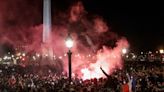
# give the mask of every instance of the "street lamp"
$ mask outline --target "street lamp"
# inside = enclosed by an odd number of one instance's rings
[[[127,53],[127,49],[125,48],[122,49],[122,54],[126,54]]]
[[[162,49],[159,50],[160,54],[163,54],[164,52],[164,50]]]
[[[69,83],[71,83],[71,77],[72,73],[71,64],[71,56],[72,54],[71,49],[73,46],[73,40],[70,34],[69,32],[65,42],[67,48],[69,49],[67,53],[68,57],[68,62],[69,76]]]

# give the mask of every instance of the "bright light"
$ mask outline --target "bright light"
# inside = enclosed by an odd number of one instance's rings
[[[163,54],[164,52],[164,50],[162,49],[159,50],[160,54]]]
[[[6,58],[10,60],[12,58],[10,57]]]
[[[65,45],[66,43],[66,45],[69,49],[73,47],[73,41],[69,33],[67,38],[66,39]]]
[[[25,61],[25,58],[22,58],[22,61]]]
[[[22,53],[17,53],[17,56],[20,56],[21,54]]]
[[[7,53],[10,54],[10,52]]]
[[[75,77],[75,73],[72,73],[72,77]]]
[[[147,53],[152,54],[152,52],[150,51]]]
[[[56,59],[56,56],[54,54],[53,58]]]
[[[90,72],[88,68],[83,68],[85,69],[81,69],[81,71],[84,75],[83,76],[83,80],[90,79],[91,77],[91,76]]]
[[[37,57],[33,56],[33,60],[36,60],[36,58]]]
[[[127,49],[125,48],[123,48],[122,51],[123,54],[126,54],[127,53]]]
[[[132,58],[135,59],[136,57],[134,54]]]
[[[143,52],[140,53],[143,54]]]
[[[15,55],[11,55],[12,59],[14,56]]]
[[[25,53],[22,53],[22,56],[25,56]]]
[[[6,56],[5,55],[3,59],[5,60],[9,57]]]
[[[60,56],[59,59],[62,59],[62,56]]]
[[[40,54],[36,54],[38,58],[39,56],[40,58]]]
[[[81,54],[77,54],[78,58],[80,55]]]
[[[19,58],[20,57],[16,57],[17,61]]]
[[[72,48],[73,45],[73,41],[69,39],[66,41],[66,45],[68,48]]]
[[[126,59],[127,58],[130,56],[126,55]]]
[[[23,56],[18,57],[21,59],[22,57]]]

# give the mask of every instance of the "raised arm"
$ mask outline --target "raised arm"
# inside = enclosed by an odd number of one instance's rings
[[[128,79],[129,82],[131,82],[131,79],[129,74],[127,72],[126,75]]]
[[[101,71],[108,77],[111,77],[101,68],[103,67],[100,67]]]

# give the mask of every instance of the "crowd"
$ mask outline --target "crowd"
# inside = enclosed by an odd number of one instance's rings
[[[164,77],[163,66],[159,66],[151,65],[147,66],[141,65],[136,65],[138,64],[133,65],[129,64],[131,65],[126,65],[123,70],[119,70],[115,71],[112,75],[108,75],[103,69],[103,67],[100,67],[100,68],[106,77],[97,79],[96,78],[87,80],[83,80],[76,77],[73,78],[71,83],[69,83],[67,76],[63,73],[59,75],[60,74],[55,72],[53,68],[39,68],[39,66],[28,66],[24,67],[17,65],[12,66],[6,65],[0,65],[0,92],[164,92]]]

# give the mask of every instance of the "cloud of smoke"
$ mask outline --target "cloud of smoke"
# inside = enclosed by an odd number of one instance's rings
[[[78,2],[71,7],[70,16],[70,22],[74,22],[79,20],[81,18],[84,11],[84,8],[81,2]]]
[[[108,31],[108,27],[104,21],[100,18],[96,18],[94,21],[94,28],[96,31],[97,32],[102,33]]]
[[[122,48],[128,48],[128,43],[126,39],[122,37],[118,37],[116,33],[110,31],[109,27],[107,25],[104,21],[103,18],[99,17],[90,16],[84,9],[82,2],[77,2],[70,8],[69,12],[61,12],[53,15],[52,34],[52,43],[50,44],[53,48],[53,52],[55,56],[62,60],[63,64],[64,71],[68,71],[68,67],[67,56],[66,54],[68,50],[65,46],[65,39],[69,30],[75,42],[74,46],[72,49],[73,54],[72,55],[72,69],[74,74],[78,74],[80,78],[87,79],[104,77],[104,76],[100,69],[100,65],[110,75],[116,69],[122,68],[123,60],[122,62],[121,52]],[[26,45],[25,51],[28,52],[34,51],[41,52],[42,33],[43,29],[42,20],[42,0],[15,0],[10,2],[9,0],[2,0],[0,3],[0,44],[7,42],[11,44],[15,47],[19,45]],[[58,64],[57,60],[55,63]]]
[[[92,63],[89,64],[89,67],[81,69],[81,71],[83,74],[82,78],[85,79],[93,78],[97,78],[104,77],[104,75],[100,69],[100,67],[104,67],[103,68],[108,74],[112,74],[114,70],[121,69],[123,67],[122,54],[122,48],[126,47],[127,48],[129,46],[127,40],[125,39],[121,39],[117,41],[119,42],[115,43],[118,45],[116,47],[112,49],[105,46],[103,46],[103,48],[97,51],[96,58],[96,62]]]

